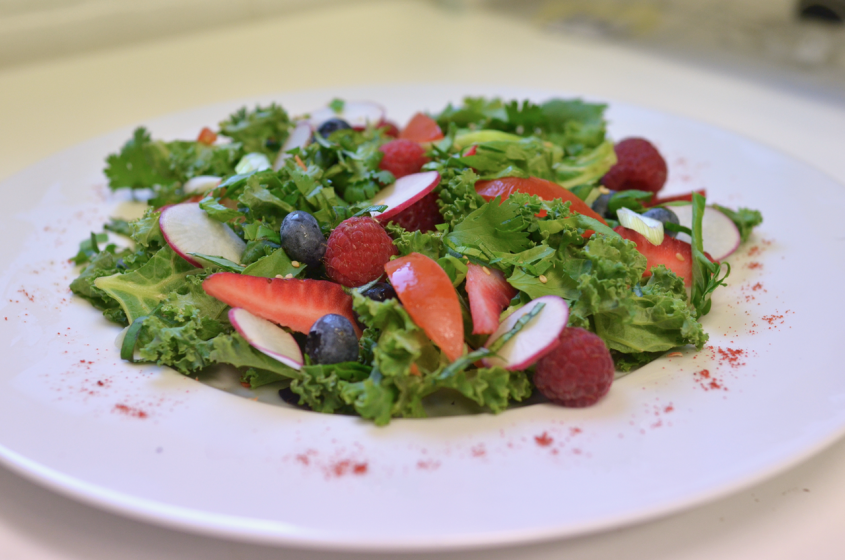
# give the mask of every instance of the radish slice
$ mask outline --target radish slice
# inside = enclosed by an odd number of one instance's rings
[[[377,193],[372,201],[372,205],[387,205],[387,210],[380,214],[374,212],[372,216],[380,222],[384,223],[428,194],[437,186],[440,180],[440,174],[435,171],[428,171],[409,175],[399,178],[391,185]]]
[[[272,168],[269,160],[265,154],[257,152],[253,152],[244,155],[235,167],[235,172],[239,174],[243,174],[255,171],[261,171]]]
[[[313,130],[308,121],[299,121],[294,128],[282,146],[273,166],[273,171],[278,171],[284,164],[285,161],[292,156],[286,152],[295,148],[303,148],[309,144]]]
[[[292,368],[299,370],[304,362],[302,353],[296,341],[292,335],[280,327],[269,321],[259,317],[242,308],[231,308],[228,313],[229,321],[238,333],[253,347],[260,352]]]
[[[548,295],[533,300],[507,317],[485,343],[485,347],[489,347],[497,339],[513,328],[518,320],[540,303],[545,304],[544,308],[515,335],[499,349],[496,356],[486,358],[482,360],[486,367],[500,366],[510,370],[521,370],[529,367],[557,346],[559,337],[568,322],[569,310],[567,303],[561,297]]]
[[[721,261],[736,251],[741,242],[740,232],[732,220],[714,207],[706,207],[702,221],[702,236],[703,248],[715,261]],[[692,221],[692,204],[681,206],[672,206],[671,210],[678,216],[680,225],[691,227]],[[691,243],[690,237],[683,233],[678,233],[677,239]]]
[[[617,215],[620,225],[626,228],[631,229],[641,234],[653,245],[658,246],[662,244],[664,237],[664,232],[663,223],[658,220],[644,216],[623,207],[617,211]]]
[[[183,203],[171,206],[162,211],[159,222],[161,230],[167,242],[176,253],[195,266],[202,268],[202,264],[190,256],[189,253],[200,253],[205,255],[223,257],[233,262],[238,263],[246,245],[228,226],[212,219],[200,207],[198,203]]]
[[[183,192],[193,194],[199,194],[207,192],[217,187],[221,183],[222,177],[203,175],[194,177],[185,182],[182,188]]]
[[[375,125],[383,121],[386,115],[386,111],[381,105],[371,102],[356,102],[345,102],[342,110],[339,114],[329,107],[325,107],[312,112],[309,119],[311,126],[316,129],[325,122],[333,118],[339,118],[347,122],[351,127],[359,129],[364,128],[369,124]]]

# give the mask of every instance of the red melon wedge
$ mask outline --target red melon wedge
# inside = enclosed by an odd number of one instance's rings
[[[466,289],[468,295],[473,324],[473,334],[491,334],[496,331],[499,326],[499,318],[502,312],[508,305],[517,292],[507,281],[501,271],[469,263],[466,281]]]
[[[203,283],[203,289],[211,296],[233,307],[245,309],[255,315],[298,332],[307,334],[314,323],[321,317],[327,314],[339,314],[349,319],[360,338],[361,332],[357,325],[352,308],[352,297],[344,292],[343,288],[338,284],[326,281],[254,277],[231,272],[221,272],[209,276]]]
[[[385,270],[401,302],[412,319],[452,362],[463,354],[464,344],[464,333],[460,302],[449,277],[443,269],[432,259],[419,253],[413,253],[391,261],[385,265]]]
[[[475,182],[475,191],[487,201],[492,200],[499,195],[505,201],[512,193],[522,193],[538,196],[541,200],[548,201],[559,199],[570,202],[570,210],[595,219],[606,225],[606,221],[576,195],[567,189],[553,182],[535,177],[524,178],[510,177],[506,177],[492,180]],[[545,217],[545,209],[538,216]]]

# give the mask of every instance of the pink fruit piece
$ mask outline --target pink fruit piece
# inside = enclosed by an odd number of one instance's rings
[[[466,284],[473,324],[473,334],[492,334],[499,326],[499,318],[502,312],[508,305],[517,292],[507,281],[504,276],[499,270],[477,265],[469,262]]]
[[[220,272],[209,276],[203,283],[203,289],[211,296],[233,307],[243,308],[255,315],[298,332],[307,334],[316,320],[325,315],[331,313],[343,315],[356,327],[356,334],[360,336],[352,309],[352,297],[344,292],[341,286],[332,282],[319,280],[275,279],[243,275],[238,273]]]
[[[384,275],[384,267],[393,255],[397,255],[398,251],[382,225],[370,217],[354,217],[343,221],[333,230],[328,239],[324,260],[327,275],[334,281],[346,287],[357,287],[378,279]]]
[[[559,339],[559,344],[550,352],[538,361],[533,380],[539,391],[553,403],[569,407],[584,407],[594,405],[609,391],[615,375],[613,360],[604,342],[595,334],[580,328],[565,328]]]
[[[411,206],[433,191],[439,183],[440,179],[439,173],[435,171],[427,171],[404,176],[398,179],[391,185],[381,190],[372,200],[372,205],[384,205],[388,208],[382,213],[373,215],[379,222],[386,223],[398,214]]]
[[[656,193],[662,189],[666,181],[668,168],[664,159],[657,149],[647,140],[640,138],[627,138],[616,144],[614,148],[617,156],[617,162],[604,176],[601,180],[602,184],[609,189],[617,191],[630,190],[638,190]]]

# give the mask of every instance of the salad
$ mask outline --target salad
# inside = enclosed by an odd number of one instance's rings
[[[450,392],[495,413],[540,391],[550,401],[567,406],[587,406],[603,398],[614,379],[683,346],[703,347],[708,338],[699,321],[711,308],[711,293],[723,284],[731,268],[724,261],[763,219],[758,211],[707,205],[704,191],[660,199],[667,172],[665,160],[646,139],[630,138],[615,144],[606,134],[605,105],[556,98],[540,104],[470,97],[433,115],[418,113],[400,130],[377,103],[334,100],[325,108],[293,118],[278,104],[238,110],[213,129],[204,128],[195,140],[160,141],[139,127],[118,153],[108,156],[105,171],[111,190],[129,189],[149,206],[138,220],[113,219],[81,243],[74,262],[82,267],[70,289],[124,328],[120,354],[125,360],[165,365],[191,377],[214,364],[233,365],[245,386],[278,385],[281,399],[318,412],[356,414],[382,425],[394,417],[421,417],[429,396]],[[130,240],[129,249],[109,242],[110,233]]]

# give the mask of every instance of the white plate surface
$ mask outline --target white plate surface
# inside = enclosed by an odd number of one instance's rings
[[[122,363],[113,341],[119,330],[86,303],[71,297],[67,285],[76,273],[67,261],[79,242],[114,212],[125,211],[125,195],[114,196],[104,187],[103,160],[130,136],[128,128],[59,153],[4,182],[0,227],[3,232],[0,325],[4,364],[0,378],[0,458],[7,466],[53,489],[107,509],[167,526],[245,540],[318,548],[423,550],[496,545],[576,535],[649,519],[711,500],[764,479],[810,456],[839,437],[845,426],[845,380],[841,364],[843,293],[838,280],[845,277],[845,239],[838,214],[845,205],[845,190],[823,174],[741,137],[682,118],[613,103],[608,114],[614,139],[636,134],[654,140],[671,166],[668,193],[707,188],[711,202],[762,209],[766,223],[733,258],[730,286],[715,293],[712,313],[703,322],[712,339],[705,350],[662,359],[618,381],[600,405],[579,411],[538,404],[494,415],[394,421],[383,429],[351,417],[321,415],[278,405],[274,394],[253,395],[222,373],[204,384],[165,369]],[[336,96],[382,102],[400,125],[416,110],[436,110],[468,93],[546,99],[555,93],[451,86],[392,86],[287,94],[247,102],[280,102],[294,113],[310,111]],[[146,122],[156,138],[191,137],[244,103],[232,101]]]

